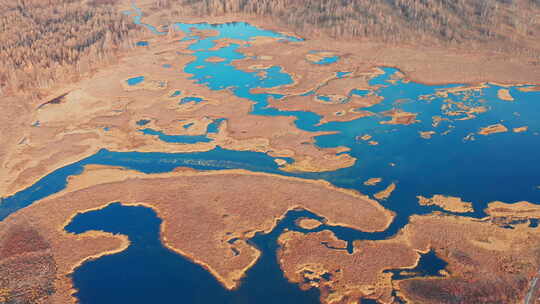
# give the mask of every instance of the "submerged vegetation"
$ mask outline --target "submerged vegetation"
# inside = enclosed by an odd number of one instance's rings
[[[35,88],[47,88],[58,81],[68,82],[74,80],[97,65],[112,61],[119,50],[129,48],[132,44],[129,39],[131,30],[136,28],[128,17],[122,16],[113,5],[117,1],[109,0],[95,0],[91,1],[75,0],[0,0],[0,70],[0,89],[14,93]]]

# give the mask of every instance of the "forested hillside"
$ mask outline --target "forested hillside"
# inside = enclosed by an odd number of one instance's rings
[[[130,47],[129,34],[135,27],[129,18],[121,15],[114,7],[115,0],[95,0],[91,1],[75,0],[0,0],[0,89],[5,93],[12,93],[39,88],[47,88],[57,81],[72,81],[93,67],[111,60],[117,51]]]
[[[322,31],[335,37],[353,36],[360,37],[367,37],[389,41],[413,41],[426,40],[457,44],[470,42],[507,41],[514,47],[526,49],[531,47],[526,40],[537,40],[540,35],[540,0],[383,0],[377,1],[367,0],[198,0],[155,0],[161,7],[166,6],[179,9],[179,13],[184,13],[189,9],[192,14],[203,16],[210,15],[220,15],[228,13],[245,13],[272,17],[277,21],[293,26],[299,33]]]

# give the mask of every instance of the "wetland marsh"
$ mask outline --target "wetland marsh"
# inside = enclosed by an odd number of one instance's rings
[[[467,280],[462,277],[464,262],[484,270],[500,262],[481,263],[482,257],[498,250],[493,259],[508,259],[504,267],[518,267],[522,273],[503,276],[518,297],[524,295],[522,281],[536,273],[533,254],[527,244],[509,248],[500,242],[522,242],[524,234],[540,241],[536,216],[529,216],[514,222],[486,211],[491,202],[499,201],[510,204],[520,202],[540,203],[540,91],[532,84],[506,85],[492,83],[427,85],[409,79],[398,68],[374,67],[368,71],[346,70],[346,59],[332,52],[310,51],[300,54],[306,65],[324,69],[324,81],[297,88],[300,70],[277,64],[259,54],[258,45],[271,42],[288,50],[295,50],[310,42],[291,35],[262,29],[244,22],[219,23],[174,23],[166,27],[184,35],[171,43],[183,46],[190,58],[178,73],[188,74],[190,82],[213,92],[223,92],[220,107],[227,107],[226,96],[249,102],[249,113],[239,118],[218,111],[196,118],[210,121],[200,134],[186,134],[198,122],[185,122],[191,113],[174,120],[178,125],[174,134],[158,127],[161,116],[150,113],[132,123],[135,134],[164,145],[182,145],[188,152],[154,151],[114,151],[103,148],[89,156],[48,172],[30,186],[3,198],[0,203],[0,219],[4,223],[34,212],[32,207],[76,194],[94,185],[106,187],[108,182],[140,182],[163,176],[163,188],[156,182],[156,192],[169,187],[167,178],[201,178],[210,171],[242,170],[274,179],[290,178],[344,193],[373,208],[374,218],[358,216],[358,223],[350,222],[339,207],[316,214],[317,205],[329,205],[330,194],[313,199],[314,205],[294,203],[296,197],[290,193],[286,212],[264,218],[264,229],[250,222],[249,216],[239,216],[239,223],[253,225],[246,231],[223,231],[215,236],[228,254],[223,260],[249,255],[251,260],[226,273],[234,279],[218,273],[219,267],[183,249],[173,250],[165,245],[164,229],[179,224],[166,221],[174,212],[156,212],[153,208],[133,202],[102,201],[100,208],[88,210],[76,209],[76,213],[57,234],[82,239],[92,230],[128,236],[130,243],[126,249],[94,258],[86,258],[63,277],[71,279],[80,303],[147,303],[151,301],[173,302],[181,299],[193,303],[310,303],[370,299],[385,303],[422,299],[435,304],[439,299],[425,299],[408,287],[420,284],[428,289],[436,282]],[[214,99],[185,92],[184,87],[171,87],[163,103],[168,113],[181,112],[187,106],[209,109]],[[459,249],[445,248],[442,239],[457,247],[454,236],[421,231],[437,222],[458,234],[474,226],[468,245]],[[124,12],[138,25],[146,27],[153,35],[163,37],[166,32],[142,21],[142,11],[133,4],[133,10]],[[215,202],[233,192],[240,195],[266,186],[246,184],[246,189],[226,189],[216,184]],[[273,204],[272,199],[286,191],[268,182],[269,192],[254,199],[253,204]],[[242,145],[234,142],[253,138],[243,134],[258,128],[271,135],[263,141]],[[275,133],[265,129],[264,120],[289,119],[285,129]],[[152,77],[137,76],[121,80],[134,87],[145,84]],[[212,212],[229,226],[227,207],[219,204]],[[296,224],[301,217],[321,222],[308,230]],[[165,59],[155,65],[175,71],[174,60]],[[231,129],[249,120],[255,123],[235,134]],[[310,257],[297,254],[307,244],[314,250]],[[135,43],[139,46],[154,47],[151,38]],[[524,266],[514,261],[526,251]],[[213,145],[203,149],[188,149],[202,143]],[[193,218],[205,208],[194,205]],[[441,298],[452,290],[442,284]],[[246,60],[259,61],[258,65],[242,66]],[[92,178],[89,168],[105,173]],[[372,263],[358,263],[367,256],[373,256]],[[311,134],[300,142],[294,141],[303,134]],[[473,290],[464,298],[475,300]],[[296,193],[303,199],[310,193]],[[519,213],[510,213],[508,217],[520,217]],[[386,250],[385,258],[376,256]],[[325,254],[333,258],[324,262]]]

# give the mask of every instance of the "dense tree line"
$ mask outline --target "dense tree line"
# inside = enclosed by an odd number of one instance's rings
[[[49,87],[57,81],[74,81],[82,74],[97,66],[113,60],[117,51],[131,47],[130,35],[135,27],[129,18],[119,13],[114,6],[116,0],[0,0],[0,88],[5,93],[14,93]]]
[[[538,17],[540,13],[540,0],[383,0],[377,1],[367,0],[200,0],[156,0],[160,7],[177,7],[180,13],[189,13],[202,16],[232,13],[244,13],[269,16],[293,27],[300,32],[323,31],[335,37],[352,36],[371,37],[388,41],[418,40],[427,39],[442,42],[461,43],[473,41],[486,41],[496,39],[507,39],[513,41],[517,39],[537,39],[540,34],[540,27]]]

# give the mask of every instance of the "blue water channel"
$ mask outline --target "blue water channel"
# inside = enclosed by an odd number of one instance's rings
[[[211,142],[214,140],[207,135],[211,134],[215,134],[219,133],[219,128],[221,124],[225,119],[221,118],[220,119],[216,119],[209,123],[205,135],[170,135],[163,132],[159,131],[149,128],[140,129],[139,131],[147,135],[153,135],[158,137],[162,141],[169,143],[193,144],[200,143],[206,143]],[[149,120],[139,120],[136,124],[140,126],[143,126],[150,122]],[[193,125],[193,123],[189,123],[185,125],[182,128],[187,129]]]
[[[338,62],[340,58],[340,57],[336,55],[334,56],[328,56],[321,59],[315,62],[312,62],[312,63],[320,65],[327,65]],[[314,54],[319,53],[318,51],[311,51],[310,53]]]
[[[463,215],[479,218],[485,215],[483,210],[489,202],[497,200],[508,202],[527,201],[540,204],[540,139],[540,92],[524,92],[515,87],[509,88],[515,102],[502,101],[497,96],[498,86],[492,85],[477,91],[437,94],[442,90],[461,86],[457,84],[431,86],[394,78],[397,69],[382,68],[383,73],[370,81],[371,90],[353,90],[348,96],[372,94],[384,97],[382,102],[364,110],[372,112],[372,116],[350,121],[319,124],[321,116],[307,111],[284,111],[268,106],[268,99],[275,98],[287,101],[287,95],[252,93],[255,88],[273,88],[292,83],[292,78],[279,66],[271,66],[263,74],[239,70],[232,65],[233,61],[245,58],[238,44],[232,44],[213,51],[217,39],[228,38],[249,42],[255,36],[273,37],[301,44],[300,39],[257,28],[246,23],[230,23],[217,25],[176,23],[174,28],[185,32],[193,43],[189,47],[196,59],[184,67],[184,71],[192,75],[191,79],[214,90],[230,90],[235,96],[253,101],[252,115],[294,117],[297,128],[308,131],[332,131],[336,134],[315,137],[315,146],[322,148],[344,146],[350,148],[349,154],[357,159],[354,166],[330,172],[316,173],[282,172],[272,157],[264,153],[228,150],[218,147],[208,152],[186,153],[152,153],[100,151],[94,155],[50,173],[28,188],[2,200],[0,206],[0,221],[16,211],[65,188],[68,176],[81,174],[85,165],[94,164],[117,166],[148,173],[168,172],[181,165],[202,170],[241,169],[314,179],[324,179],[337,186],[372,195],[394,182],[397,186],[391,197],[380,203],[396,213],[396,218],[387,231],[375,233],[366,233],[342,227],[321,226],[315,230],[329,229],[349,244],[345,250],[351,252],[353,239],[382,239],[390,237],[399,231],[413,214],[428,214],[439,208],[419,206],[416,196],[451,195],[473,202],[474,211]],[[263,257],[249,272],[240,289],[232,293],[226,292],[201,268],[168,251],[160,245],[158,234],[160,221],[148,208],[111,205],[105,209],[78,216],[66,229],[77,234],[93,228],[128,235],[133,243],[127,251],[83,264],[73,275],[81,303],[106,303],[118,300],[111,290],[122,297],[120,302],[148,303],[150,298],[168,302],[182,298],[207,300],[212,296],[193,286],[194,282],[214,292],[225,303],[253,303],[255,295],[260,303],[273,303],[267,295],[273,292],[280,293],[286,303],[316,303],[316,291],[300,292],[274,274],[265,279],[265,273],[280,273],[275,261],[276,237],[283,229],[298,229],[294,224],[295,214],[289,214],[270,235],[258,235],[251,242],[262,249]],[[409,126],[383,124],[390,119],[385,112],[396,109],[417,114],[417,122]],[[497,123],[503,123],[511,132],[483,136],[476,133],[480,128]],[[464,121],[467,115],[452,113],[464,106],[484,106],[488,110]],[[440,267],[440,262],[429,255],[421,266],[424,272]],[[143,293],[135,279],[149,280],[157,292]],[[193,29],[218,31],[218,35],[201,39],[193,34]],[[133,14],[136,23],[143,25],[156,34],[163,34],[154,27],[140,22],[142,13],[137,9]],[[366,186],[362,183],[370,177],[380,177],[384,180],[376,186]],[[357,138],[368,133],[380,145],[372,146]],[[145,133],[156,135],[167,142],[167,135],[147,128]],[[420,131],[435,131],[430,139],[421,138]],[[512,128],[527,126],[529,131],[513,134]],[[223,62],[206,62],[209,57],[223,57]],[[133,273],[120,282],[119,277],[124,270]],[[215,134],[218,130],[220,121],[206,131]],[[156,269],[165,273],[162,279],[150,272]],[[336,81],[350,74],[343,72],[336,74]],[[439,124],[434,123],[434,117],[442,117]],[[144,259],[143,265],[132,267]],[[264,296],[263,288],[270,291]],[[203,303],[194,300],[188,303]]]
[[[195,143],[207,143],[213,140],[204,135],[170,135],[166,134],[161,131],[157,131],[149,128],[144,128],[146,129],[139,130],[143,133],[149,135],[153,135],[158,136],[159,139],[165,142],[172,143],[197,144]]]
[[[187,96],[189,97],[185,97],[180,100],[179,104],[185,104],[192,103],[196,104],[200,103],[204,101],[205,100],[199,97]]]

